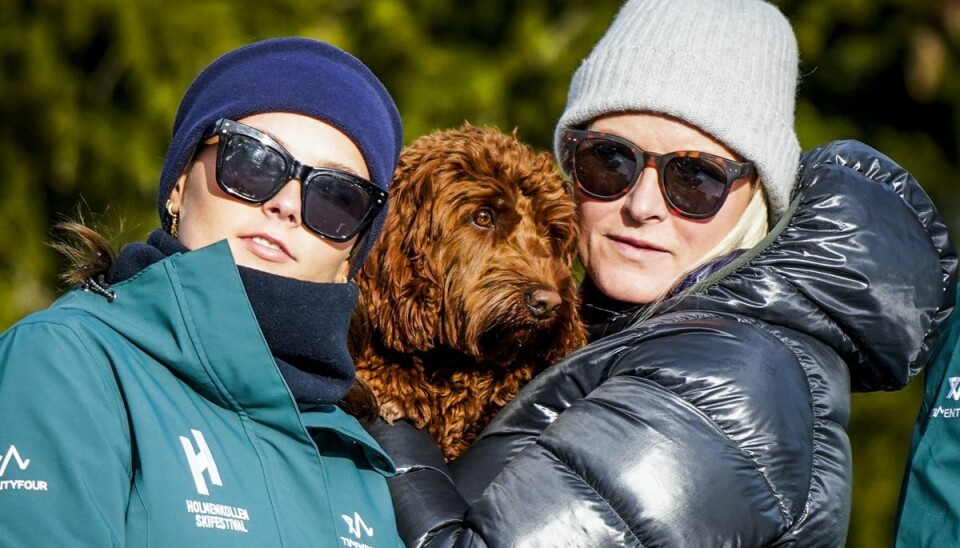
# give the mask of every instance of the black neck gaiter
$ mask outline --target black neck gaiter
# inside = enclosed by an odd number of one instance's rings
[[[347,338],[350,320],[360,292],[355,283],[314,283],[275,275],[240,266],[238,270],[259,326],[285,380],[299,405],[308,405],[337,402],[346,394],[354,380],[355,367],[347,349]],[[177,240],[162,230],[155,230],[145,243],[133,243],[124,247],[110,269],[109,283],[117,283],[133,276],[146,267],[172,254],[190,251]]]

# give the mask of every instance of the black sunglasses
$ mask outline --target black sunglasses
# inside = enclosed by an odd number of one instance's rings
[[[261,204],[271,199],[292,179],[300,180],[302,203],[301,215],[303,224],[310,230],[327,239],[339,242],[348,240],[360,232],[376,215],[386,202],[387,193],[363,178],[351,173],[335,169],[308,166],[301,163],[270,136],[244,124],[224,118],[219,120],[205,138],[219,137],[217,157],[216,178],[219,187],[229,195],[250,203]]]
[[[658,173],[659,186],[667,204],[680,215],[688,218],[703,219],[714,216],[721,208],[734,181],[746,177],[754,177],[756,172],[752,162],[738,162],[708,153],[696,151],[678,151],[662,154],[645,151],[626,139],[601,132],[567,129],[563,135],[567,155],[562,159],[565,168],[583,193],[598,200],[613,201],[627,194],[636,183],[645,167],[654,167]]]

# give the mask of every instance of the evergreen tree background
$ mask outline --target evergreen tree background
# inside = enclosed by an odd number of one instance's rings
[[[457,126],[466,121],[517,130],[520,139],[549,151],[554,124],[563,109],[569,78],[617,12],[619,0],[550,0],[447,2],[436,0],[6,0],[0,3],[0,220],[0,329],[49,304],[63,289],[55,275],[64,265],[49,247],[52,223],[79,214],[113,228],[119,243],[141,239],[157,225],[155,189],[177,103],[192,78],[217,55],[251,41],[281,35],[300,35],[329,41],[355,54],[378,74],[395,97],[404,121],[406,142],[435,129]],[[955,229],[960,225],[960,201],[952,191],[960,150],[960,0],[778,0],[797,32],[802,56],[797,128],[805,150],[834,139],[855,138],[881,149],[918,177]],[[922,389],[919,380],[897,393],[854,395],[851,428],[855,456],[853,508],[848,546],[889,546],[903,464]]]

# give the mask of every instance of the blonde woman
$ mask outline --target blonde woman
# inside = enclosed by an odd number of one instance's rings
[[[846,429],[851,391],[901,388],[920,368],[940,323],[951,310],[956,261],[942,220],[914,180],[888,158],[857,142],[835,143],[801,156],[793,125],[798,62],[796,40],[788,22],[774,6],[759,0],[634,0],[625,4],[610,28],[574,76],[556,134],[556,154],[575,185],[580,211],[583,308],[594,336],[590,345],[540,374],[509,403],[467,452],[448,467],[432,453],[430,440],[407,425],[371,428],[403,473],[389,480],[402,537],[414,546],[844,546],[850,512],[851,454]]]

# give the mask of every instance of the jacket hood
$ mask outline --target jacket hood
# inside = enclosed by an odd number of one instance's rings
[[[787,213],[762,242],[705,279],[688,293],[684,292],[664,303],[664,310],[705,310],[734,313],[809,334],[833,348],[849,367],[852,389],[860,391],[900,389],[924,367],[939,328],[953,309],[957,258],[944,221],[927,195],[909,173],[878,151],[856,141],[837,141],[803,155],[796,189]]]
[[[393,474],[393,463],[359,424],[334,405],[320,404],[302,413],[297,412],[297,405],[279,370],[259,326],[228,244],[225,240],[203,248],[183,253],[175,253],[148,266],[123,281],[104,288],[113,296],[92,291],[74,290],[67,293],[54,306],[58,313],[78,313],[91,316],[129,343],[129,349],[121,348],[117,352],[136,350],[127,360],[137,364],[140,352],[150,358],[151,367],[166,369],[199,396],[219,406],[299,439],[311,446],[304,427],[329,430],[359,446],[371,467],[385,474]]]
[[[227,243],[222,242],[188,253],[174,253],[141,269],[138,273],[108,287],[114,298],[108,299],[93,292],[70,291],[57,303],[61,309],[80,308],[125,338],[135,347],[160,363],[205,398],[230,409],[271,408],[270,403],[291,398],[258,325]]]

